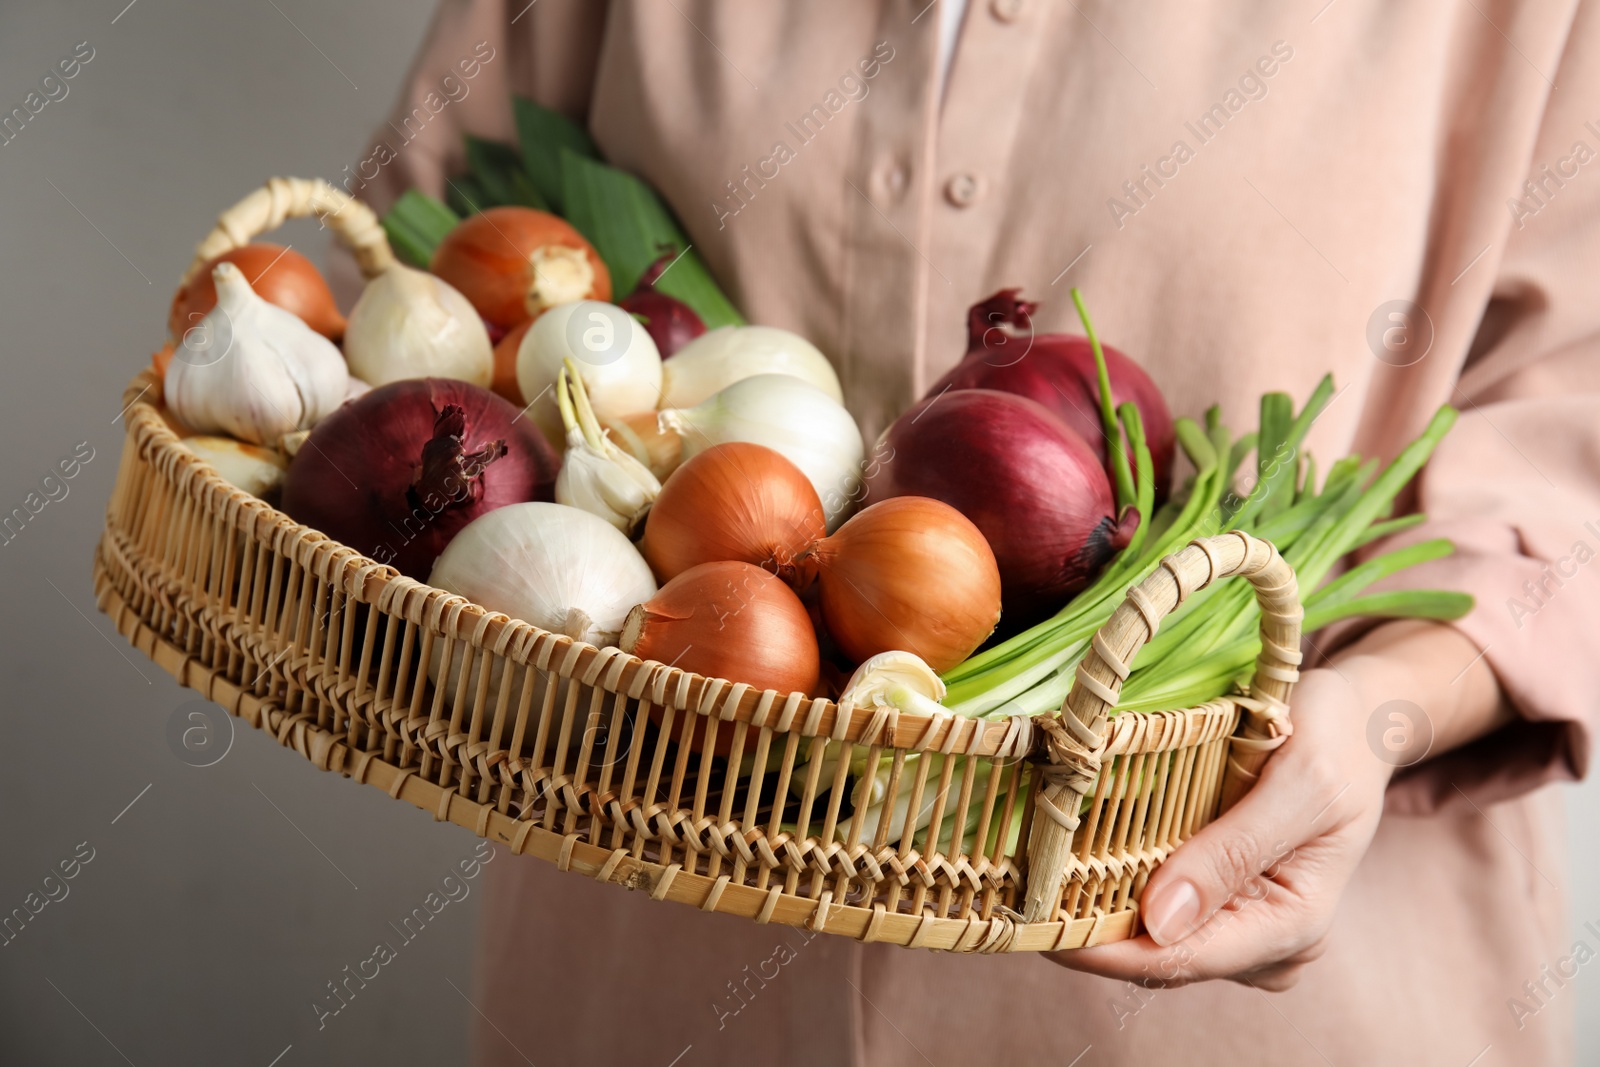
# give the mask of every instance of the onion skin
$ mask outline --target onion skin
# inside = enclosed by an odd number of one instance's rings
[[[1140,518],[1130,507],[1118,521],[1105,469],[1084,440],[1051,411],[1026,398],[990,389],[953,390],[921,401],[886,430],[878,449],[892,457],[867,472],[867,501],[874,502],[902,496],[925,496],[950,504],[974,523],[987,540],[998,563],[1008,624],[1029,624],[1055,613],[1094,576],[1111,555],[1129,542]]]
[[[650,600],[633,609],[624,625],[620,647],[632,654],[706,676],[749,685],[759,690],[772,689],[783,695],[793,692],[810,694],[817,685],[820,661],[816,637],[804,605],[793,591],[779,579],[752,564],[724,560],[691,568],[664,585]],[[731,748],[735,726],[719,722],[714,752],[726,756]],[[701,749],[706,731],[705,717],[697,715],[690,746]],[[650,716],[659,726],[663,710],[652,702]],[[673,739],[681,738],[682,715],[674,720]]]
[[[478,516],[510,503],[551,500],[559,461],[538,430],[517,417],[519,409],[488,391],[456,379],[404,379],[375,389],[347,403],[319,423],[291,463],[283,491],[283,510],[291,517],[419,581],[426,581],[438,555],[461,528]]]
[[[491,391],[521,408],[525,404],[517,378],[517,361],[522,339],[534,320],[528,319],[505,332],[494,344],[494,367]]]
[[[864,509],[812,549],[809,557],[816,565],[821,614],[831,638],[850,659],[858,663],[885,651],[910,651],[941,673],[966,659],[993,632],[1001,617],[1002,583],[995,556],[981,531],[956,509],[940,501],[918,496],[901,496],[880,501]]]
[[[703,321],[687,304],[656,289],[655,282],[676,259],[679,254],[671,251],[660,257],[647,268],[631,294],[616,303],[625,310],[642,318],[644,327],[655,342],[662,358],[666,359],[686,344],[707,332]]]
[[[969,309],[969,343],[965,358],[931,387],[926,396],[932,397],[948,390],[983,388],[1013,393],[1033,400],[1052,410],[1090,446],[1104,468],[1108,457],[1100,411],[1098,377],[1092,349],[1086,337],[1062,334],[1033,335],[1032,316],[1038,305],[1019,299],[1019,289],[1004,289]],[[1138,408],[1152,458],[1156,502],[1161,503],[1169,493],[1176,446],[1172,416],[1159,389],[1139,364],[1103,342],[1114,407],[1130,401]]]
[[[538,315],[529,306],[530,294],[537,292],[540,283],[532,259],[543,251],[577,250],[583,254],[593,275],[587,292],[561,294],[563,298],[547,300],[546,305],[580,299],[611,300],[611,283],[607,269],[597,253],[574,227],[556,216],[530,208],[504,205],[465,218],[446,235],[433,254],[430,269],[463,293],[488,323],[505,330]]]
[[[812,484],[801,470],[775,450],[751,443],[733,442],[714,446],[688,460],[667,480],[648,515],[640,548],[658,581],[667,581],[700,564],[728,560],[752,564],[800,589],[808,583],[812,573],[798,562],[801,555],[826,534],[822,504]]]
[[[221,262],[231,262],[240,269],[256,294],[265,300],[294,314],[314,330],[333,341],[339,341],[345,332],[346,320],[339,311],[327,283],[309,259],[294,250],[270,243],[251,243],[221,254],[208,261],[175,295],[169,313],[168,328],[173,342],[180,341],[186,331],[196,326],[216,305],[217,297],[212,271]]]

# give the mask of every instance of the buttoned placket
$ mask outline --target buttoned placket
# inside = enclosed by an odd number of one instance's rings
[[[964,321],[964,305],[981,297],[982,268],[993,260],[993,244],[1007,207],[1002,198],[1006,169],[1018,145],[1029,77],[1043,35],[1042,23],[1050,14],[1042,0],[974,0],[963,23],[944,91],[930,161],[934,189],[924,247],[934,266],[927,283],[932,293],[929,305],[938,310],[938,319],[926,329],[940,328],[916,363],[915,386],[919,396],[964,347],[962,334],[945,334],[944,327]]]
[[[870,441],[915,398],[926,313],[928,261],[918,246],[925,243],[926,220],[932,188],[930,155],[938,92],[936,69],[937,23],[932,14],[918,18],[928,7],[927,0],[884,0],[872,41],[862,43],[866,53],[883,41],[895,51],[860,108],[844,194],[848,207],[842,236],[840,350],[836,354],[846,397]]]

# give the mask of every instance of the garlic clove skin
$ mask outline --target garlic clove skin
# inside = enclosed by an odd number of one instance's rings
[[[167,405],[180,420],[200,434],[222,432],[254,444],[267,444],[294,430],[310,429],[342,403],[348,386],[348,369],[337,347],[294,315],[259,298],[234,263],[222,262],[212,272],[219,301],[198,325],[186,332],[163,379]]]
[[[247,493],[263,499],[276,492],[283,482],[288,464],[282,453],[276,450],[240,442],[231,438],[205,435],[196,435],[181,440],[178,445],[209,463],[224,480]]]
[[[352,374],[373,387],[408,378],[436,377],[455,378],[487,389],[492,380],[494,368],[493,348],[482,320],[465,296],[443,279],[397,262],[368,284],[351,313],[345,332],[344,353]]]
[[[661,426],[658,412],[650,411],[634,415],[602,421],[602,425],[617,445],[644,464],[658,480],[664,482],[680,464],[683,443],[676,432]]]
[[[893,707],[901,710],[935,714],[947,711],[940,703],[946,695],[946,685],[929,664],[912,652],[893,650],[873,655],[860,665],[850,677],[839,702],[849,701],[860,707]]]
[[[660,492],[660,482],[637,460],[612,446],[610,454],[594,448],[578,432],[569,436],[569,444],[554,490],[556,502],[597,515],[624,533],[631,533],[639,519]]]
[[[567,433],[567,450],[554,488],[556,502],[595,514],[629,536],[662,489],[659,481],[642,463],[616,445],[598,422],[576,363],[567,358],[556,386],[558,405]]]

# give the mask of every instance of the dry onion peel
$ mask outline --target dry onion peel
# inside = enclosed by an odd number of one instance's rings
[[[682,465],[664,484],[648,515],[640,548],[659,580],[667,580],[701,563],[735,560],[759,566],[799,589],[809,583],[814,571],[800,564],[799,556],[826,534],[822,506],[814,487],[799,468],[771,448],[746,442],[729,442],[704,450]]]
[[[621,634],[621,647],[632,654],[702,675],[784,693],[808,693],[815,688],[820,667],[820,654],[808,613],[796,594],[782,581],[758,567],[741,561],[705,563],[682,573],[629,613]],[[733,728],[727,723],[715,741],[714,752],[725,756],[731,747]],[[706,731],[705,716],[697,716],[690,745],[700,748]],[[661,708],[651,704],[651,719],[661,722]]]
[[[682,436],[684,460],[715,445],[730,442],[750,442],[772,448],[794,463],[810,479],[821,501],[829,531],[838,527],[861,493],[861,469],[865,451],[860,432],[850,414],[824,390],[791,375],[767,373],[741,379],[692,408],[662,410],[661,424]]]
[[[966,659],[986,639],[1000,620],[1001,579],[993,554],[978,528],[951,506],[923,497],[895,497],[869,506],[805,554],[817,569],[821,611],[828,631],[843,652],[858,663],[884,651],[903,650],[916,654],[938,671],[947,670]]]

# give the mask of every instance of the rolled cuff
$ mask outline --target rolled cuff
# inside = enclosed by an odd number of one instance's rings
[[[1530,545],[1528,535],[1485,520],[1464,520],[1451,523],[1429,523],[1382,546],[1389,548],[1425,538],[1447,536],[1457,544],[1455,555],[1409,569],[1383,584],[1383,588],[1430,588],[1459,590],[1475,597],[1474,610],[1452,624],[1471,640],[1494,673],[1518,720],[1487,736],[1452,751],[1435,755],[1397,774],[1388,793],[1387,810],[1396,814],[1430,814],[1453,806],[1486,805],[1512,798],[1552,781],[1577,781],[1588,774],[1595,722],[1600,721],[1600,654],[1591,645],[1600,628],[1595,585],[1600,581],[1600,566],[1589,573],[1600,547],[1600,522],[1578,530],[1573,541]]]

